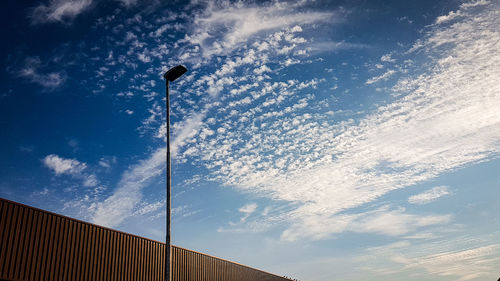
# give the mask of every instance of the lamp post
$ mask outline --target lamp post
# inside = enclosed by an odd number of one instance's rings
[[[166,171],[167,178],[166,181],[166,239],[165,262],[165,281],[171,281],[171,264],[172,266],[171,257],[171,167],[170,144],[170,106],[169,87],[169,83],[174,81],[188,71],[184,66],[178,65],[168,70],[164,75],[166,82],[166,132],[167,136]]]

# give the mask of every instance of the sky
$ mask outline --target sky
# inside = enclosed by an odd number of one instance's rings
[[[189,72],[171,84],[172,186],[172,236],[173,244],[304,281],[337,280],[349,281],[372,280],[438,281],[497,280],[500,275],[500,60],[500,2],[496,0],[391,1],[387,0],[245,1],[73,0],[3,1],[1,5],[0,137],[0,197],[159,241],[165,241],[165,83],[162,76],[169,68],[182,63]]]

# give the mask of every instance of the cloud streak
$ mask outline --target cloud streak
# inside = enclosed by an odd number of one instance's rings
[[[66,23],[70,22],[79,15],[88,10],[92,6],[93,2],[92,0],[51,0],[46,4],[40,4],[33,8],[30,16],[33,24],[47,23],[54,22]]]
[[[396,100],[383,106],[359,120],[334,123],[309,110],[315,95],[294,96],[318,85],[304,81],[262,82],[263,86],[254,90],[249,82],[247,91],[237,92],[235,97],[250,98],[248,104],[235,103],[231,111],[230,98],[222,102],[220,111],[230,113],[212,125],[203,124],[220,133],[193,142],[184,149],[191,155],[199,155],[212,173],[214,180],[278,200],[299,203],[299,207],[286,216],[291,226],[283,234],[284,239],[322,238],[334,233],[343,231],[358,218],[356,214],[342,214],[374,201],[393,190],[404,188],[434,178],[443,173],[482,161],[499,154],[500,118],[497,111],[500,106],[500,81],[497,74],[500,65],[498,19],[493,8],[479,11],[460,11],[462,15],[454,25],[432,27],[410,52],[420,49],[433,58],[430,63],[418,65],[404,77],[399,79],[393,88]],[[449,215],[419,218],[400,214],[407,221],[418,227],[426,226],[426,222],[445,223],[450,220]],[[328,226],[311,225],[314,221],[332,221]],[[386,234],[404,234],[409,232],[395,229]],[[383,56],[383,62],[396,62],[389,56]],[[257,43],[254,56],[258,59],[258,49],[261,45]],[[376,79],[383,80],[389,77],[387,73]],[[394,215],[390,213],[380,217],[384,219]],[[359,230],[371,230],[366,224]]]
[[[438,186],[419,194],[409,197],[408,202],[412,204],[419,204],[419,205],[431,203],[432,202],[443,196],[448,195],[451,193],[446,186]]]
[[[245,215],[239,220],[242,222],[246,221],[247,218],[253,213],[254,213],[257,208],[258,205],[255,203],[248,203],[250,204],[246,204],[237,210]]]
[[[19,70],[18,75],[28,79],[32,82],[38,84],[48,90],[53,90],[61,86],[66,81],[66,76],[64,72],[60,71],[59,72],[41,73],[40,69],[42,65],[40,58],[36,57],[28,57],[25,61],[24,67]]]
[[[388,245],[367,249],[367,256],[357,258],[359,262],[364,264],[363,269],[376,275],[381,275],[389,280],[393,280],[390,276],[428,276],[429,274],[436,277],[452,277],[456,280],[466,281],[471,280],[493,279],[499,277],[495,274],[498,274],[496,266],[500,260],[499,256],[500,252],[500,244],[496,243],[487,243],[480,237],[473,238],[469,237],[457,237],[451,241],[440,242],[439,245],[432,242],[427,242],[414,244],[409,241],[401,241]]]
[[[204,57],[210,57],[214,55],[228,54],[243,43],[248,42],[251,37],[265,31],[277,30],[297,24],[310,24],[315,22],[334,21],[336,14],[331,12],[315,12],[307,11],[299,13],[291,13],[290,11],[304,5],[304,2],[289,3],[287,2],[275,2],[267,5],[253,6],[240,4],[232,5],[223,1],[222,4],[214,2],[208,2],[204,10],[194,18],[194,24],[195,27],[191,35],[186,36],[186,40],[193,45],[200,46]],[[222,40],[219,40],[221,37],[220,31],[223,30]]]
[[[113,194],[101,202],[97,203],[95,212],[92,218],[93,223],[109,227],[115,227],[128,218],[134,215],[134,209],[140,202],[142,198],[142,189],[154,178],[159,176],[165,168],[165,147],[157,150],[148,158],[129,168],[122,176]],[[146,213],[147,209],[141,210],[137,214]],[[158,202],[153,209],[159,207]]]
[[[395,82],[388,102],[369,112],[344,119],[324,113],[339,111],[320,97],[331,78],[289,78],[288,74],[316,59],[319,52],[365,48],[365,45],[314,40],[315,23],[338,21],[341,16],[335,12],[311,11],[305,8],[299,13],[294,10],[307,2],[262,4],[261,6],[224,2],[202,4],[184,38],[171,45],[162,43],[156,48],[143,42],[141,37],[128,30],[121,38],[129,56],[116,59],[120,65],[135,69],[147,59],[149,65],[168,54],[176,60],[192,63],[191,72],[176,84],[181,93],[172,97],[173,133],[173,153],[176,161],[204,165],[210,173],[206,178],[225,185],[273,199],[290,207],[280,213],[266,214],[262,229],[273,224],[285,225],[286,229],[281,236],[283,240],[312,239],[325,239],[343,231],[366,232],[392,236],[410,235],[420,228],[449,223],[453,217],[447,214],[429,214],[421,216],[393,206],[362,212],[356,208],[367,207],[391,191],[417,184],[454,170],[496,157],[499,150],[499,87],[498,20],[493,9],[480,9],[479,5],[465,6],[440,24],[430,25],[423,33],[423,37],[406,53],[391,52],[380,57],[379,65],[385,72],[375,77],[361,79],[365,91],[372,91],[376,83]],[[94,220],[114,225],[129,216],[142,197],[143,182],[130,179],[124,174],[114,194],[102,203]],[[164,139],[165,129],[160,123],[164,117],[155,95],[147,95],[148,101],[154,101],[150,116],[144,122],[144,130],[159,127],[155,136]],[[162,40],[168,28],[177,28],[167,19],[161,22],[163,28],[145,28],[149,24],[138,16],[128,22],[138,22],[134,27],[155,40]],[[133,90],[145,92],[151,89],[150,77],[134,78]],[[105,214],[112,208],[119,210],[108,223]],[[159,165],[145,160],[145,165],[156,166],[151,172],[158,174]],[[430,58],[423,61],[413,61],[418,53]],[[414,62],[403,67],[398,62],[405,61],[405,55]],[[251,216],[244,222],[256,225]]]

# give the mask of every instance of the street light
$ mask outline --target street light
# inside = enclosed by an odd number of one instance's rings
[[[166,240],[165,263],[165,281],[171,281],[171,264],[172,266],[171,257],[171,168],[170,145],[170,106],[169,87],[169,83],[174,81],[188,71],[183,65],[179,65],[172,68],[165,73],[163,77],[165,78],[166,82],[166,123],[167,145],[166,161],[167,165],[166,172],[167,176],[166,185]]]

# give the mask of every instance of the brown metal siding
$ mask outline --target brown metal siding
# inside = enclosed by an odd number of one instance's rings
[[[84,281],[136,281],[159,281],[164,280],[163,272],[165,244],[159,242],[87,223],[24,205],[0,198],[0,280],[27,281],[56,281],[61,280]],[[172,246],[172,271],[173,281],[283,281],[288,279],[235,263],[178,247]]]

